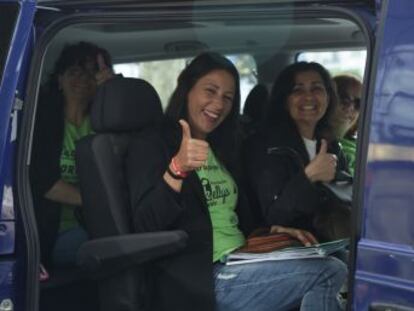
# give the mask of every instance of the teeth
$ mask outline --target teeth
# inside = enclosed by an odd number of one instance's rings
[[[210,117],[216,119],[220,116],[219,115],[215,113],[205,110],[204,111],[205,115],[206,114]]]
[[[301,109],[304,110],[314,110],[315,108],[315,106],[313,105],[305,105],[307,106],[302,106]]]

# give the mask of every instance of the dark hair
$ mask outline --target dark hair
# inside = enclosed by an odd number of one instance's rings
[[[54,66],[53,72],[50,76],[48,81],[47,86],[50,92],[57,91],[58,89],[58,77],[62,74],[69,68],[76,65],[83,67],[91,61],[95,61],[98,55],[102,55],[104,61],[107,66],[112,67],[112,61],[110,55],[106,50],[95,45],[91,43],[81,41],[75,44],[65,45],[61,53]],[[97,69],[97,63],[96,66]]]
[[[333,113],[337,104],[337,97],[334,85],[331,77],[328,71],[321,65],[315,62],[297,62],[286,67],[279,75],[274,82],[271,93],[270,99],[267,105],[265,127],[267,128],[271,127],[275,124],[282,123],[287,125],[293,129],[297,130],[295,123],[291,117],[287,108],[287,99],[294,87],[295,83],[295,79],[298,73],[313,71],[318,73],[321,77],[328,96],[328,106],[324,115],[317,124],[315,130],[315,136],[318,138],[324,138],[330,141],[333,139],[333,135],[329,121],[330,117]]]
[[[340,98],[345,96],[346,98],[348,90],[354,88],[362,88],[362,82],[356,77],[352,75],[348,74],[342,74],[344,75],[339,75],[334,77],[333,80],[336,86],[337,93],[340,101]],[[358,124],[358,120],[356,120],[355,124],[345,133],[345,137],[349,139],[354,139],[356,135],[357,131]]]
[[[194,58],[184,70],[179,75],[176,88],[172,94],[166,112],[166,117],[177,124],[180,119],[188,120],[188,94],[200,78],[215,70],[223,70],[227,72],[233,77],[235,85],[235,91],[232,108],[225,120],[211,133],[208,135],[207,139],[214,151],[216,155],[226,166],[230,166],[236,151],[237,123],[239,112],[240,100],[239,77],[238,71],[230,60],[219,54],[214,52],[205,52]]]

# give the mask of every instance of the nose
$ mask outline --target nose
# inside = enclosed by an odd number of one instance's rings
[[[310,89],[306,89],[308,88],[304,89],[304,94],[306,99],[313,99],[314,95],[313,91]]]
[[[225,105],[225,101],[226,101],[225,97],[221,94],[216,94],[213,99],[213,104],[216,109],[221,110],[222,110]]]
[[[342,106],[342,110],[345,112],[354,112],[355,110],[354,104],[352,103],[344,103],[340,106]]]

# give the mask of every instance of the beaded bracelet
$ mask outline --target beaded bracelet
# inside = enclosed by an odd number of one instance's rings
[[[173,157],[169,166],[168,164],[167,171],[172,178],[177,179],[181,180],[186,178],[188,174],[180,169],[176,162],[175,156],[174,159]]]

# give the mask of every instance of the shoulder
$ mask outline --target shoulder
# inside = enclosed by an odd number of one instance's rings
[[[177,129],[169,122],[167,122],[163,121],[145,129],[136,134],[131,144],[131,152],[138,152],[145,155],[146,157],[150,157],[154,156],[156,159],[158,155],[169,156],[174,154],[179,146],[177,148]],[[150,158],[147,160],[151,160]]]
[[[339,141],[341,145],[344,149],[351,149],[356,148],[356,140],[348,139],[349,138],[344,138]]]

